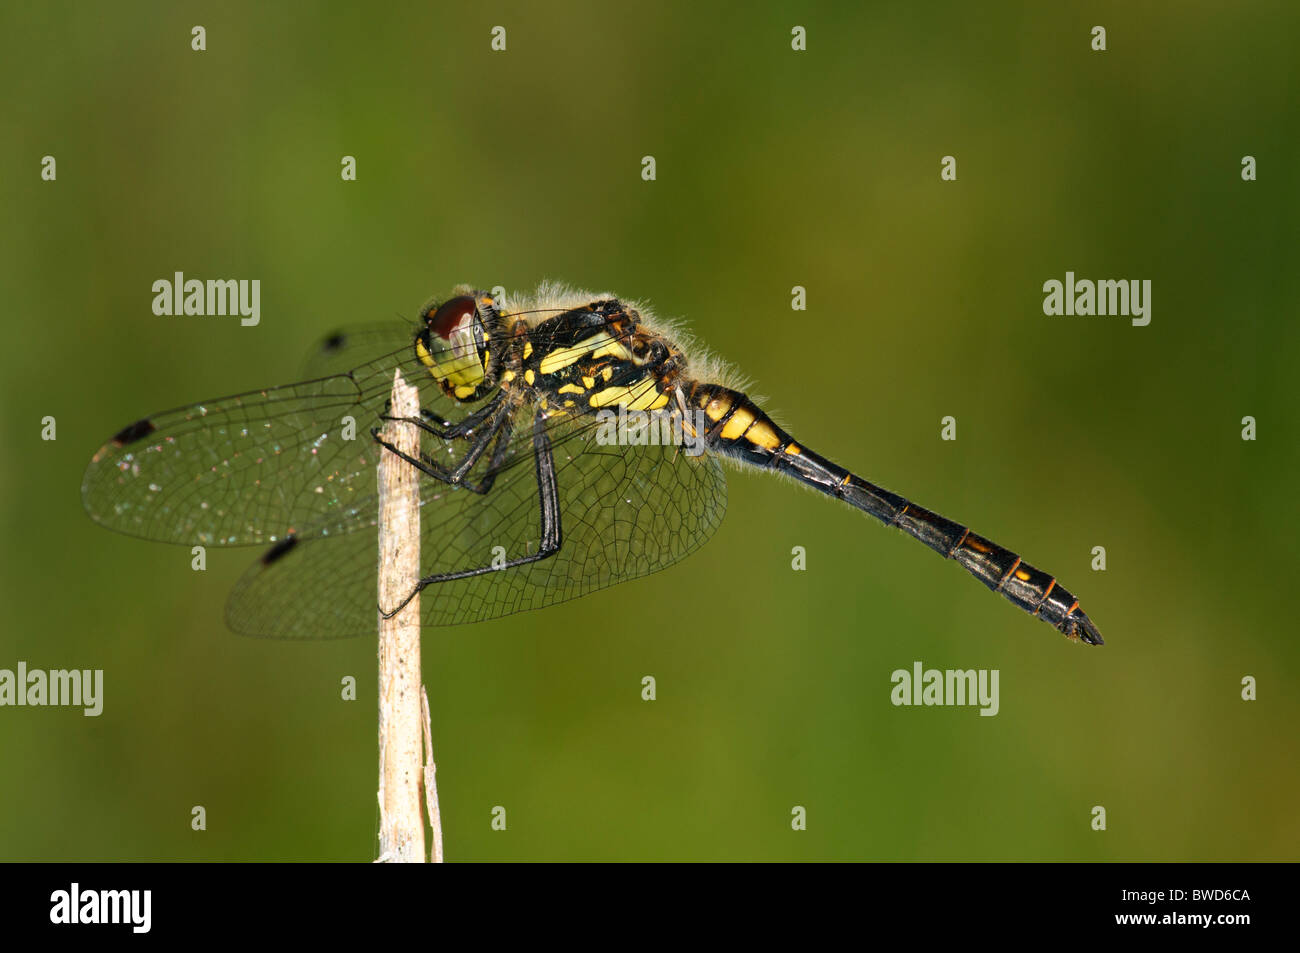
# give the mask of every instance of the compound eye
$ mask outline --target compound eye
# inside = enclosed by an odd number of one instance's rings
[[[429,330],[441,340],[441,346],[430,349],[457,358],[477,357],[479,338],[479,326],[475,301],[472,296],[458,296],[442,304],[427,318]]]
[[[453,332],[470,324],[477,313],[474,299],[469,296],[457,296],[440,305],[432,316],[428,319],[431,330],[445,340],[451,340]]]

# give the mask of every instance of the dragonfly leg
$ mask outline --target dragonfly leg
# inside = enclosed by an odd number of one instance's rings
[[[482,495],[487,494],[491,489],[504,463],[510,447],[510,442],[513,431],[512,417],[508,414],[503,425],[497,431],[496,442],[486,470],[481,480],[476,483],[465,481],[460,484],[472,492]]]
[[[539,413],[534,419],[533,436],[540,511],[540,542],[538,552],[510,560],[499,566],[491,565],[453,572],[436,574],[421,578],[410,594],[397,606],[391,610],[378,609],[385,619],[392,617],[402,610],[422,589],[433,584],[478,576],[540,561],[556,554],[562,546],[562,535],[557,486],[552,448],[546,431],[545,418]]]
[[[494,450],[482,479],[477,482],[462,480],[456,485],[476,494],[485,495],[490,491],[510,449],[510,439],[513,433],[512,419],[508,415],[505,422],[496,433]],[[436,468],[438,463],[426,454],[421,453],[421,460],[430,467]],[[429,473],[427,469],[421,468],[424,472]]]
[[[491,401],[483,407],[458,421],[450,421],[433,411],[426,408],[421,408],[419,418],[400,418],[389,416],[387,404],[384,412],[379,419],[386,421],[398,421],[412,424],[440,439],[453,439],[469,436],[477,428],[492,417],[500,408],[501,403],[507,398],[503,390]]]
[[[454,485],[464,485],[463,479],[478,461],[493,439],[505,425],[512,407],[507,403],[494,401],[495,413],[480,434],[476,435],[469,444],[464,456],[456,466],[451,468],[443,467],[422,452],[419,459],[403,452],[381,437],[379,428],[372,428],[372,436],[378,444],[427,475],[442,482]],[[417,423],[413,418],[408,422]]]

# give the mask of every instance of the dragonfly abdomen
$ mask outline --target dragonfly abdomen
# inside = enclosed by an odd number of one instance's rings
[[[758,467],[784,473],[815,489],[837,498],[901,530],[947,558],[953,559],[988,587],[1029,613],[1048,622],[1068,637],[1081,639],[1088,644],[1104,644],[1099,631],[1079,606],[1076,598],[1050,575],[1023,561],[1020,556],[956,523],[873,484],[798,444],[743,393],[712,384],[695,384],[688,400],[704,412],[709,421],[706,442],[711,450]]]
[[[1068,636],[1081,638],[1090,644],[1102,644],[1101,635],[1078,607],[1078,600],[1051,575],[1027,563],[1017,554],[947,519],[910,502],[906,502],[890,522],[947,558],[953,559],[991,590],[1000,593],[1015,605],[1054,626]],[[856,477],[850,477],[849,490],[857,491],[860,483],[873,490],[878,489]]]

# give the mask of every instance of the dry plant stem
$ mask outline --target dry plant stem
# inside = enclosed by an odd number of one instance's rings
[[[430,712],[427,696],[422,685],[421,690],[421,706],[424,722],[425,757],[424,778],[426,805],[431,826],[432,840],[431,861],[435,863],[443,863],[443,846],[442,831],[436,783],[436,767],[433,756]]]
[[[424,776],[421,740],[424,721],[421,714],[420,599],[418,594],[391,619],[379,618],[378,664],[379,674],[379,745],[380,859],[394,862],[424,862],[426,857],[420,788]],[[378,471],[379,495],[379,606],[387,608],[399,605],[415,587],[420,575],[419,472],[387,450],[381,450]],[[395,375],[390,415],[419,418],[418,389],[404,383],[399,370]],[[419,457],[419,430],[411,423],[386,422],[383,438],[412,457]]]

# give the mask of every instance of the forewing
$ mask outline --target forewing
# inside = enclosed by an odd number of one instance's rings
[[[395,371],[400,367],[406,380],[421,390],[421,406],[458,418],[473,408],[450,401],[416,359],[408,344],[346,372],[288,385],[211,400],[153,415],[123,429],[96,452],[82,482],[83,503],[94,520],[112,529],[152,540],[216,546],[262,545],[305,532],[335,535],[373,526],[377,464],[381,450],[372,438],[370,429],[381,426]],[[354,358],[409,338],[405,327],[367,339],[364,348],[350,347],[322,358],[326,361]],[[448,441],[438,452],[452,460],[459,449]]]
[[[326,335],[312,347],[303,364],[301,376],[305,381],[347,373],[353,369],[382,360],[395,353],[404,360],[409,357],[409,347],[420,329],[416,326],[390,322],[341,328]]]

